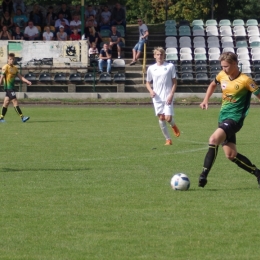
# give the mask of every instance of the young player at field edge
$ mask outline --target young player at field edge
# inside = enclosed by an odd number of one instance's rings
[[[166,139],[165,145],[172,145],[172,141],[169,134],[167,126],[166,121],[170,124],[176,137],[180,137],[180,132],[175,123],[173,117],[173,99],[177,86],[176,73],[174,65],[170,63],[165,62],[165,50],[161,47],[156,47],[153,52],[156,63],[150,66],[147,71],[146,86],[148,90],[153,101],[156,116],[158,116],[159,120],[159,124],[163,134]]]
[[[18,68],[14,65],[15,57],[14,53],[10,53],[8,56],[8,63],[2,67],[2,72],[0,76],[0,84],[1,86],[3,80],[4,84],[4,90],[6,91],[6,95],[4,99],[3,105],[0,117],[0,122],[5,122],[4,118],[6,114],[6,112],[11,100],[12,102],[15,110],[19,115],[21,118],[22,122],[25,122],[29,120],[29,117],[27,117],[23,116],[22,112],[18,104],[18,102],[14,88],[15,78],[17,75],[20,79],[20,80],[29,85],[31,85],[31,82],[26,79],[18,73]]]
[[[236,145],[236,133],[242,128],[244,120],[249,111],[251,96],[252,92],[260,100],[260,89],[251,78],[239,71],[237,55],[231,52],[226,52],[221,54],[219,59],[221,63],[222,71],[216,76],[215,80],[210,83],[203,101],[199,106],[203,109],[208,109],[208,102],[210,97],[213,93],[217,86],[217,84],[221,84],[222,94],[222,104],[219,115],[218,122],[218,127],[209,139],[209,148],[204,160],[203,170],[199,178],[199,187],[204,187],[207,183],[207,177],[217,156],[218,150],[218,146],[221,144],[225,154],[226,158],[238,165],[241,168],[257,177],[258,184],[260,185],[260,170],[254,165],[251,162],[247,157],[237,152]]]

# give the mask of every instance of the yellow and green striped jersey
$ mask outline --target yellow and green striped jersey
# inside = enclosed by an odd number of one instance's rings
[[[243,124],[244,119],[248,113],[250,105],[251,95],[252,93],[256,95],[260,94],[260,89],[251,78],[241,72],[238,77],[233,80],[230,80],[228,75],[222,70],[216,77],[216,81],[220,84],[222,91],[222,103],[220,112],[219,117],[219,123],[227,119],[231,119],[235,121],[241,125]]]
[[[18,68],[16,66],[7,64],[2,67],[2,75],[4,75],[4,80],[3,85],[4,83],[4,88],[5,90],[14,89],[15,78],[18,72]]]

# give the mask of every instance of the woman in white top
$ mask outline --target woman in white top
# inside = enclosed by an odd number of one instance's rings
[[[50,30],[50,27],[48,26],[45,27],[45,32],[43,34],[43,40],[45,41],[49,41],[53,40],[53,34]]]

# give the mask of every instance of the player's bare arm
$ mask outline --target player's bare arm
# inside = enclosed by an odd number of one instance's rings
[[[146,88],[147,88],[149,92],[151,97],[154,98],[156,94],[153,90],[151,86],[151,83],[147,81],[146,82]]]
[[[208,87],[206,94],[204,98],[204,99],[200,105],[200,106],[202,109],[206,109],[207,111],[208,107],[208,102],[211,96],[214,92],[216,88],[217,84],[216,85],[215,81],[212,81]]]
[[[29,85],[33,84],[32,83],[26,79],[21,75],[18,73],[17,75],[20,79],[21,81]]]

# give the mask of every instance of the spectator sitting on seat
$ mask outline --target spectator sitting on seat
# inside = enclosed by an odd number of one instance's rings
[[[53,39],[53,35],[54,37],[53,32],[50,31],[50,27],[48,26],[45,27],[45,32],[43,34],[43,40],[46,41],[52,41]]]
[[[0,40],[12,40],[12,38],[11,33],[7,30],[7,26],[4,25],[1,32],[0,33]]]
[[[79,34],[77,29],[73,29],[73,32],[70,36],[70,40],[73,41],[79,41],[81,38],[80,34]]]
[[[94,42],[92,42],[91,47],[89,49],[89,57],[91,55],[95,55],[95,57],[98,57],[99,52],[96,46],[96,43]]]
[[[111,70],[111,66],[112,60],[111,58],[112,52],[109,48],[107,43],[104,43],[103,47],[100,52],[99,57],[98,65],[99,67],[99,72],[102,73],[103,71],[103,67],[106,63],[107,67],[107,73],[110,74]]]
[[[124,26],[125,32],[126,30],[126,19],[125,10],[121,7],[120,3],[116,3],[116,4],[112,12],[111,19],[111,25],[120,25]]]
[[[84,15],[85,13],[85,20],[86,20],[90,17],[88,16],[92,16],[95,17],[96,15],[96,11],[94,10],[92,5],[88,5],[86,9]]]
[[[67,25],[65,21],[61,21],[61,25],[64,26],[64,30],[67,34],[69,36],[72,32],[70,28],[71,27]]]
[[[39,32],[36,26],[34,26],[33,21],[29,21],[28,23],[28,27],[27,25],[24,32],[24,39],[27,40],[37,40],[39,37]]]
[[[96,32],[94,27],[90,27],[86,29],[85,33],[85,37],[88,41],[90,46],[93,42],[97,45],[95,46],[98,46],[99,36],[97,32]]]
[[[9,14],[12,14],[13,8],[13,1],[11,0],[3,0],[2,3],[2,10],[4,14],[6,10],[7,12],[8,10]]]
[[[76,5],[73,9],[73,10],[72,14],[74,15],[77,14],[80,18],[81,12],[81,6],[80,5]]]
[[[42,13],[40,9],[40,6],[37,4],[36,3],[33,7],[33,9],[30,13],[29,18],[29,20],[33,21],[33,23],[35,26],[39,26],[42,27],[43,25],[43,17]]]
[[[67,34],[64,30],[64,26],[62,24],[59,28],[59,32],[57,34],[57,40],[60,41],[67,41],[68,34],[67,36]]]
[[[26,15],[22,13],[21,9],[18,8],[16,11],[16,13],[13,18],[14,25],[19,27],[21,31],[24,31],[26,24],[28,21],[28,19]]]
[[[94,17],[95,16],[89,16],[89,17],[86,22],[86,26],[84,27],[94,27],[96,31],[99,31],[98,23],[97,22]]]
[[[13,35],[13,40],[23,40],[24,39],[24,35],[21,31],[20,27],[18,26],[16,26],[15,31]]]
[[[13,27],[14,23],[13,25],[13,20],[8,11],[5,11],[1,18],[1,27],[6,26],[8,31],[12,32]]]
[[[62,3],[61,8],[58,14],[63,14],[63,17],[69,21],[71,21],[71,19],[72,19],[70,10],[68,9],[66,4],[64,3]]]
[[[52,6],[49,6],[48,11],[46,15],[46,25],[49,26],[54,26],[55,24],[56,19],[57,21],[57,15],[58,14],[54,13],[53,8]]]
[[[57,16],[59,17],[55,22],[55,29],[57,33],[59,30],[60,25],[62,25],[62,22],[65,22],[66,25],[69,26],[69,24],[68,20],[64,18],[62,13],[61,13]]]
[[[20,9],[23,14],[25,11],[25,5],[23,0],[13,0],[13,9],[16,14],[18,8],[19,9]]]
[[[81,21],[79,19],[79,15],[75,14],[74,13],[73,19],[70,23],[70,30],[73,31],[75,29],[77,29],[78,33],[81,34]]]
[[[137,44],[136,44],[132,50],[133,55],[133,59],[130,65],[135,65],[140,56],[143,49],[144,43],[147,41],[149,33],[146,24],[144,24],[142,19],[138,18],[139,30],[139,40]]]
[[[113,46],[117,46],[118,57],[120,60],[121,56],[121,48],[123,47],[123,43],[121,39],[121,34],[117,29],[115,25],[114,24],[111,28],[111,31],[109,37],[109,46],[112,51]]]
[[[111,13],[109,10],[107,5],[103,7],[105,8],[104,9],[101,13],[101,19],[100,26],[108,25],[108,26],[110,25]]]

